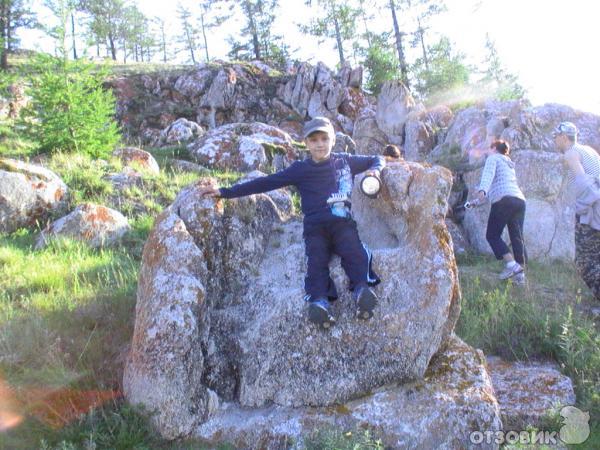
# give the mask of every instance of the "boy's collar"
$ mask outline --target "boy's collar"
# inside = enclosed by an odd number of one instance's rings
[[[327,158],[320,161],[315,161],[311,156],[309,159],[312,163],[317,164],[321,164],[326,162],[330,160],[332,156],[332,153],[330,153]]]

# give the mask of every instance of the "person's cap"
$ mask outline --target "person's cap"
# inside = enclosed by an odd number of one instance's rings
[[[565,135],[574,137],[577,136],[578,131],[576,125],[571,122],[566,121],[558,124],[556,128],[553,131],[552,135],[555,137],[560,134],[564,134]]]
[[[303,139],[305,139],[311,134],[315,132],[320,131],[330,134],[330,136],[334,136],[335,132],[333,126],[328,118],[324,117],[316,117],[311,120],[305,123],[303,129]]]

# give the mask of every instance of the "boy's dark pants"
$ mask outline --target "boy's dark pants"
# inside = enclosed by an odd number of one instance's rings
[[[353,290],[358,287],[378,284],[380,280],[371,268],[371,254],[361,242],[358,233],[355,220],[348,218],[335,218],[323,223],[313,224],[305,224],[304,231],[305,248],[307,257],[307,274],[305,278],[305,290],[309,301],[327,297],[331,300],[338,298],[337,290],[329,272],[329,263],[332,253],[340,255],[342,267],[350,280],[349,289]]]
[[[507,196],[492,204],[487,225],[486,238],[492,249],[496,258],[500,260],[505,254],[509,253],[509,248],[501,237],[504,227],[507,226],[510,238],[514,259],[521,265],[525,265],[527,261],[527,256],[524,244],[523,235],[523,229],[525,213],[525,201],[519,198],[510,196]]]

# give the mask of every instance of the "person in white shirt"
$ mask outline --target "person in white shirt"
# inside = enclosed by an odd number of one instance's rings
[[[553,132],[553,136],[556,147],[564,155],[564,159],[568,172],[568,184],[567,188],[572,190],[576,200],[575,209],[575,263],[581,276],[594,295],[596,299],[600,301],[600,234],[597,217],[592,213],[598,209],[598,186],[600,182],[600,157],[594,149],[588,146],[578,143],[577,139],[578,131],[576,125],[570,122],[560,122]]]
[[[514,162],[509,158],[510,148],[506,141],[498,140],[491,143],[490,152],[485,163],[477,193],[477,203],[482,204],[487,197],[492,203],[487,225],[486,238],[496,258],[505,262],[505,267],[499,275],[500,279],[505,280],[514,277],[514,282],[521,283],[525,281],[524,269],[526,264],[527,256],[523,236],[523,229],[526,206],[525,198],[517,183]],[[507,244],[503,241],[501,235],[506,226],[508,230],[512,249],[512,254]]]

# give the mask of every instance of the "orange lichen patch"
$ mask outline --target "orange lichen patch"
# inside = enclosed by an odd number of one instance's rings
[[[115,223],[116,221],[111,215],[108,208],[100,205],[85,204],[81,206],[86,215],[86,219],[93,226],[98,223]],[[89,230],[83,233],[85,234],[93,232]]]
[[[57,201],[61,200],[63,197],[65,193],[65,191],[61,188],[59,188],[55,191],[54,196],[54,200]]]
[[[110,400],[116,399],[122,396],[122,392],[113,390],[99,391],[95,390],[83,391],[71,389],[60,389],[56,390],[44,388],[29,388],[20,392],[21,401],[25,406],[25,411],[51,427],[56,428],[60,428],[70,423],[91,410],[100,406]]]

